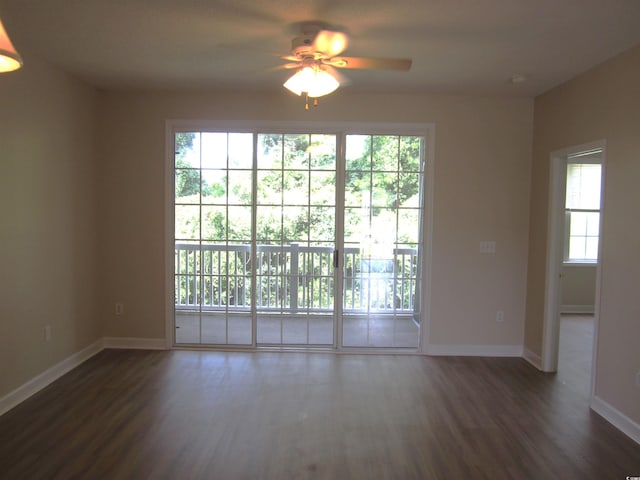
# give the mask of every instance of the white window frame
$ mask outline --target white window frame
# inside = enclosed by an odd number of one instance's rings
[[[598,264],[599,258],[592,259],[582,258],[569,258],[570,242],[570,233],[571,213],[579,212],[594,213],[598,213],[601,218],[602,214],[602,194],[603,190],[602,186],[603,172],[603,149],[598,148],[596,149],[569,154],[565,163],[565,189],[567,180],[566,175],[566,168],[571,164],[596,164],[601,166],[600,179],[600,204],[598,209],[571,209],[567,208],[565,198],[564,216],[565,214],[564,225],[563,264],[571,266],[593,266]],[[598,244],[601,242],[601,229],[599,225],[598,232]],[[598,254],[600,250],[598,245]]]

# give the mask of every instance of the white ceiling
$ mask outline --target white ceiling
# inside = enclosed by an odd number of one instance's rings
[[[22,51],[28,69],[30,52],[37,54],[99,88],[113,90],[277,90],[290,73],[274,67],[285,63],[278,55],[289,53],[292,38],[300,32],[300,22],[317,21],[349,33],[351,43],[344,55],[413,58],[410,72],[343,71],[352,80],[348,88],[354,91],[431,92],[532,96],[543,92],[640,43],[640,0],[157,0],[0,0],[0,16],[18,51]],[[513,73],[526,75],[527,81],[515,84],[509,81]]]

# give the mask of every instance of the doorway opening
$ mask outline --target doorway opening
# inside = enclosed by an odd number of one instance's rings
[[[603,202],[604,168],[606,149],[605,141],[568,148],[551,154],[549,221],[547,248],[547,273],[542,360],[542,370],[552,372],[558,372],[577,388],[591,393],[594,372],[592,367],[595,361],[599,304],[602,210]]]

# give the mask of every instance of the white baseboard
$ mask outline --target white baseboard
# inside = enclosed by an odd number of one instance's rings
[[[443,356],[467,356],[490,357],[522,357],[523,353],[523,349],[522,345],[451,345],[429,344],[426,349],[426,355]]]
[[[103,340],[103,344],[104,348],[121,349],[135,349],[158,350],[162,350],[167,349],[167,341],[163,338],[144,338],[122,337],[105,337]]]
[[[594,305],[560,305],[560,314],[576,314],[593,315],[595,311]]]
[[[71,370],[101,351],[103,348],[103,341],[99,340],[76,353],[68,357],[25,383],[0,399],[0,415],[5,413],[50,384]]]
[[[525,348],[524,351],[523,358],[532,365],[539,370],[542,370],[542,361],[541,357],[537,354],[528,349]]]
[[[624,433],[637,443],[640,444],[640,425],[628,417],[605,401],[598,397],[592,397],[590,406],[592,410],[601,416],[615,427]]]

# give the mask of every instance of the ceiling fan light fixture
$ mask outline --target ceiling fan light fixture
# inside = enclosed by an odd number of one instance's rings
[[[9,72],[19,69],[23,64],[22,59],[14,47],[0,19],[0,73]]]
[[[307,93],[308,97],[315,98],[327,95],[335,91],[340,85],[337,79],[328,72],[318,67],[306,66],[300,69],[285,82],[283,86],[295,94],[299,96],[303,93]]]

